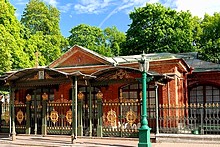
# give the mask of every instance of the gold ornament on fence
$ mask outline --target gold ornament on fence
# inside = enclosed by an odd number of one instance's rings
[[[103,94],[100,90],[96,95],[98,99],[102,99],[103,98]]]
[[[42,95],[42,99],[46,101],[47,99],[48,101],[48,95],[49,94],[45,93]]]
[[[29,94],[27,94],[26,99],[27,101],[31,101],[31,95]]]
[[[111,110],[107,112],[107,119],[109,123],[110,121],[111,126],[115,126],[116,122],[116,118],[117,116],[115,111],[111,109]]]
[[[66,113],[66,116],[65,116],[67,120],[67,121],[71,126],[72,120],[72,112],[70,108]]]
[[[78,95],[78,99],[81,100],[83,100],[84,96],[85,95],[81,92],[83,91],[79,91]]]
[[[126,114],[126,119],[127,121],[130,125],[131,126],[135,121],[137,117],[133,110],[131,108],[130,111],[129,110]]]
[[[6,111],[6,112],[2,114],[2,119],[5,120],[6,124],[8,124],[10,119],[9,111]]]
[[[52,110],[50,116],[51,121],[55,124],[58,120],[59,116],[57,111],[54,109],[53,108],[53,112]]]
[[[20,125],[23,120],[24,118],[24,115],[22,111],[21,112],[21,108],[17,113],[16,117],[18,122],[19,122]]]

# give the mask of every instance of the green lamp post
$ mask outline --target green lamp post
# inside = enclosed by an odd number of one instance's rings
[[[141,123],[141,127],[139,129],[139,140],[138,147],[150,147],[152,146],[150,140],[150,132],[151,128],[149,128],[147,118],[147,96],[146,92],[147,88],[147,72],[149,68],[149,63],[146,59],[144,53],[143,53],[141,57],[141,60],[139,60],[140,66],[140,70],[142,73],[142,108]]]

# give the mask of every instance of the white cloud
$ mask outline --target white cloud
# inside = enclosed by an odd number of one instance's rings
[[[198,0],[200,1],[196,0],[176,0],[176,8],[177,6],[176,10],[178,11],[182,10],[184,11],[188,10],[195,16],[203,17],[205,13],[208,13],[209,15],[213,15],[214,12],[220,12],[220,1],[218,0]]]
[[[96,14],[101,12],[108,6],[109,6],[112,0],[80,0],[80,2],[74,6],[74,8],[77,12],[78,13],[87,13],[91,14],[94,13]]]
[[[66,13],[70,10],[73,5],[72,3],[67,3],[66,5],[60,6],[59,5],[59,10],[64,13]]]

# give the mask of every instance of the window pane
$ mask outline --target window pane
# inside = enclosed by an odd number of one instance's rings
[[[136,91],[134,92],[130,92],[130,98],[132,99],[136,99],[137,97],[137,92]]]
[[[149,91],[149,97],[155,97],[155,91]]]

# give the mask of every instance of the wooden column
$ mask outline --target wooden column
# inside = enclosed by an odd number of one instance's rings
[[[101,91],[99,91],[96,96],[97,98],[98,112],[98,120],[97,133],[97,137],[103,137],[102,128],[102,113],[103,115],[102,108],[102,101],[103,95]]]
[[[46,111],[47,107],[46,102],[47,104],[47,99],[43,99],[42,102],[42,117],[43,115],[42,120],[42,135],[45,136],[47,135],[47,112]]]
[[[30,118],[31,120],[30,115],[30,105],[31,95],[28,94],[26,97],[26,134],[30,135],[31,131],[30,124]]]
[[[92,137],[92,128],[93,130],[92,125],[92,94],[91,89],[92,91],[91,84],[89,84],[89,136]]]
[[[0,116],[2,116],[2,107],[3,101],[2,103],[3,95],[0,99]],[[2,123],[2,119],[0,117],[0,124],[3,124]],[[1,130],[1,125],[0,126],[0,132]],[[5,101],[5,99],[3,100]],[[4,95],[4,97],[5,97],[5,96]],[[7,103],[5,103],[5,104],[6,104]]]
[[[35,125],[34,130],[35,135],[37,135],[37,126],[38,128],[37,120],[37,103],[36,92],[36,88],[34,91],[34,125],[35,123],[34,127]]]
[[[72,78],[72,129],[71,142],[74,143],[74,141],[77,137],[77,88],[78,90],[77,86],[78,88],[77,84],[78,86],[77,77],[76,75],[74,78],[74,81]]]
[[[14,88],[10,88],[10,95],[11,99],[12,113],[12,141],[15,141],[16,140],[16,136],[15,123],[15,103],[14,105],[15,97],[15,89]]]
[[[82,99],[81,97],[80,99],[78,95],[78,136],[83,136],[83,131],[82,116],[82,111],[83,101],[83,97],[84,97],[82,93]]]

